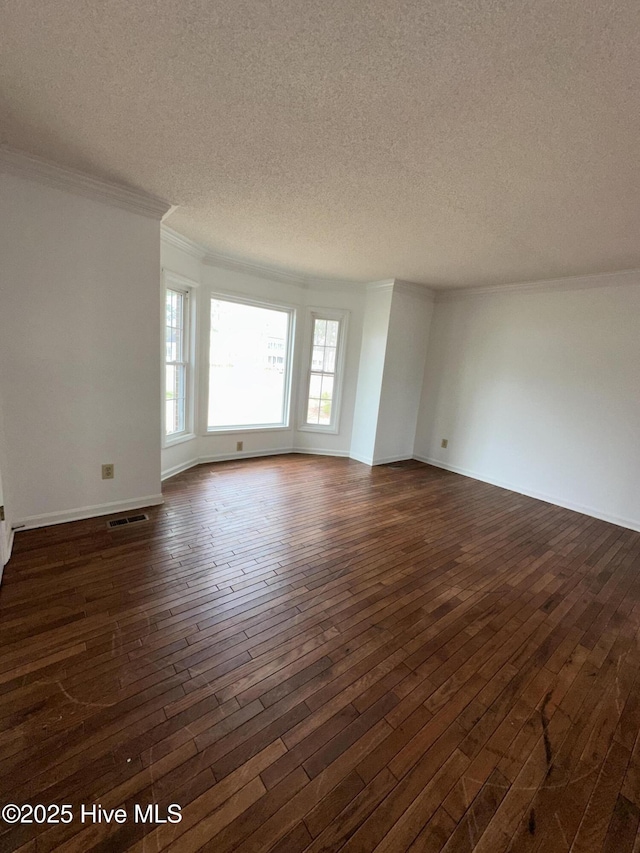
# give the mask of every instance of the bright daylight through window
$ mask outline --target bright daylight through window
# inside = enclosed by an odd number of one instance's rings
[[[211,303],[208,421],[208,429],[213,430],[231,428],[272,427],[285,426],[288,419],[289,393],[289,358],[293,313],[289,310],[212,298]]]
[[[328,319],[315,316],[313,320],[313,337],[311,363],[309,379],[306,418],[305,424],[330,427],[333,423],[335,406],[337,358],[340,328],[340,321],[335,319]]]
[[[188,351],[188,296],[186,292],[167,288],[166,294],[165,349],[165,432],[168,437],[177,435],[186,431],[186,410]]]

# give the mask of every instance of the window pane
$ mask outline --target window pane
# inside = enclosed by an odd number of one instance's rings
[[[323,400],[321,404],[320,413],[318,423],[322,425],[329,425],[331,422],[331,406],[332,404],[330,400]]]
[[[314,325],[314,344],[323,345],[325,342],[326,335],[327,321],[326,320],[316,319]]]
[[[339,325],[339,321],[335,320],[327,321],[327,327],[326,344],[330,346],[337,346]]]
[[[165,431],[167,435],[184,431],[186,427],[186,364],[166,364],[165,371]],[[166,294],[165,357],[166,362],[185,362],[185,352],[184,343],[185,337],[185,323],[186,319],[185,306],[187,297],[185,293],[167,289]]]
[[[322,379],[322,388],[321,399],[333,399],[333,391],[334,379],[332,376],[324,375]]]
[[[340,320],[321,319],[316,317],[313,324],[313,338],[311,358],[311,367],[309,379],[309,393],[307,401],[306,423],[327,426],[332,425],[335,374],[337,367],[337,350],[340,333]]]
[[[309,397],[320,398],[321,395],[322,377],[321,375],[312,374],[310,378],[309,391]]]
[[[167,400],[165,404],[166,408],[165,416],[166,428],[167,434],[171,434],[177,431],[176,426],[176,400]]]
[[[285,419],[284,409],[287,392],[287,363],[289,312],[222,300],[214,298],[211,303],[211,328],[208,426],[214,427],[251,426],[265,424],[282,424]]]
[[[166,399],[175,399],[176,395],[176,370],[174,366],[167,365],[165,369],[166,393]]]
[[[177,389],[176,412],[176,418],[175,423],[177,432],[182,432],[185,428],[186,404],[185,384],[186,370],[185,365],[179,365],[177,372]]]
[[[324,360],[324,372],[334,373],[335,369],[336,351],[336,347],[325,347]]]
[[[312,354],[312,370],[317,371],[322,371],[324,362],[324,347],[320,347],[314,346]]]

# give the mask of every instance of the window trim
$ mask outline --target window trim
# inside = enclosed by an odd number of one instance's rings
[[[298,431],[331,434],[340,434],[340,424],[347,334],[348,330],[349,311],[344,310],[309,307],[307,311],[307,317],[305,339],[306,362],[300,392],[299,420]],[[336,352],[336,359],[334,375],[334,394],[332,402],[332,412],[331,423],[327,425],[306,423],[308,407],[310,378],[312,373],[314,325],[316,319],[339,321],[338,342]]]
[[[200,283],[167,269],[163,268],[162,273],[162,419],[162,445],[163,449],[188,441],[195,438],[196,372],[196,304],[195,291]],[[184,316],[185,353],[187,357],[185,375],[185,428],[179,432],[166,434],[166,302],[168,290],[183,293],[186,298]]]
[[[293,367],[294,363],[297,308],[292,305],[262,300],[254,297],[211,290],[208,295],[208,304],[205,367],[205,395],[206,403],[203,407],[204,435],[211,435],[267,431],[268,432],[291,430],[291,413],[293,394]],[[283,403],[283,418],[281,422],[263,424],[212,426],[208,423],[209,415],[210,367],[211,327],[211,303],[213,299],[271,310],[282,311],[288,315],[287,326],[287,340],[285,370],[284,369],[285,385]]]

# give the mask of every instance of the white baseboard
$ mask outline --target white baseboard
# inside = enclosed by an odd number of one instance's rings
[[[241,459],[256,458],[267,456],[282,455],[289,454],[294,452],[293,448],[279,448],[277,449],[270,449],[251,451],[242,451],[223,454],[208,455],[199,457],[197,464],[226,461],[232,461]]]
[[[523,488],[517,485],[476,473],[471,470],[448,464],[433,458],[414,454],[413,459],[446,470],[520,494],[557,506],[577,512],[626,528],[640,532],[640,521],[610,514],[593,507],[582,505],[540,492]]]
[[[406,461],[414,458],[411,454],[397,455],[385,457],[367,457],[352,453],[348,455],[353,459],[371,467],[381,465],[394,463],[395,462]]]
[[[414,457],[410,454],[406,455],[383,457],[374,457],[372,465],[378,465],[389,464],[397,462],[406,461],[411,459]]]
[[[362,463],[371,467],[374,463],[373,458],[371,457],[366,457],[356,453],[350,451],[349,457],[354,460]]]
[[[292,452],[299,454],[310,455],[315,455],[335,457],[345,458],[349,458],[349,452],[343,450],[321,449],[315,449],[298,447],[294,447]]]
[[[194,458],[183,463],[170,467],[161,473],[161,479],[163,482],[168,479],[199,464],[199,458]]]
[[[72,509],[64,511],[32,516],[21,519],[16,522],[16,527],[19,526],[23,529],[31,529],[90,518],[162,504],[164,499],[161,493],[137,498]]]
[[[313,449],[297,447],[290,448],[268,449],[263,450],[235,452],[223,454],[208,455],[192,459],[168,469],[162,472],[161,479],[164,481],[197,465],[215,462],[230,461],[241,459],[258,458],[266,456],[284,455],[294,453],[299,454],[341,457],[348,458],[350,452],[330,449]]]

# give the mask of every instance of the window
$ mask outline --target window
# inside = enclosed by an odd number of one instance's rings
[[[303,421],[304,427],[336,432],[338,422],[339,380],[342,358],[344,331],[346,315],[330,314],[311,312],[311,351],[305,402],[306,407]]]
[[[247,428],[282,427],[287,426],[290,394],[290,355],[294,315],[293,310],[214,297],[211,302],[209,378],[208,430]]]
[[[187,403],[189,380],[188,374],[189,362],[189,312],[188,308],[189,298],[188,292],[167,287],[166,292],[165,343],[165,433],[167,437],[177,436],[186,432],[188,427],[188,418]]]

